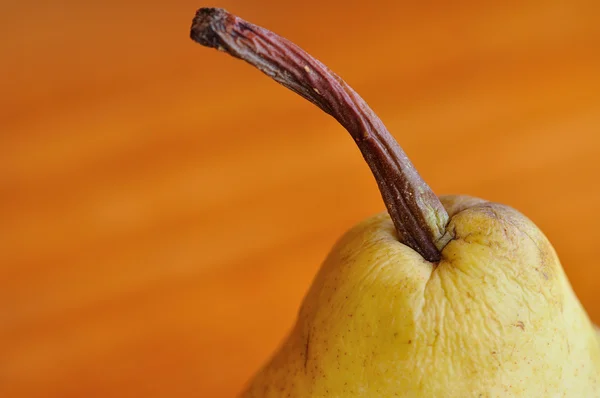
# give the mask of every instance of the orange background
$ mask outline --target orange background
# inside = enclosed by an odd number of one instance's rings
[[[141,2],[111,1],[7,2],[0,14],[0,84],[0,397],[232,397],[289,330],[302,297],[320,263],[336,239],[351,225],[384,208],[376,186],[354,143],[332,118],[241,62],[195,44],[187,37],[191,20],[201,1]],[[357,2],[230,1],[211,2],[294,40],[342,75],[374,107],[436,193],[466,193],[515,206],[535,221],[552,240],[577,293],[593,320],[600,323],[600,183],[600,47],[597,2],[532,2],[515,7],[473,1],[451,6],[438,2],[373,6]]]

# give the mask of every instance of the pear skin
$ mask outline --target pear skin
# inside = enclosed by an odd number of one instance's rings
[[[336,244],[321,268],[303,302],[293,331],[272,359],[254,378],[243,395],[249,397],[594,397],[600,396],[600,344],[594,327],[574,293],[551,243],[530,220],[510,207],[463,196],[447,196],[441,198],[451,218],[448,228],[454,236],[442,251],[442,260],[435,267],[413,250],[398,242],[392,222],[385,212],[356,225]]]

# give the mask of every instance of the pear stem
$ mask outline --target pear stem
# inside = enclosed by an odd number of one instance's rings
[[[190,37],[201,45],[218,49],[251,64],[279,83],[310,101],[337,120],[352,136],[375,177],[382,196],[401,242],[417,251],[428,261],[435,262],[440,261],[440,252],[446,242],[443,238],[449,216],[438,198],[420,176],[404,152],[382,122],[359,95],[339,77],[320,62],[291,42],[266,29],[252,24],[222,9],[214,8],[201,8],[196,13],[191,29]]]

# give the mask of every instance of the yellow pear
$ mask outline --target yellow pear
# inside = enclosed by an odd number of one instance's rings
[[[387,214],[379,214],[354,227],[335,246],[320,270],[302,305],[295,328],[271,361],[254,379],[245,393],[249,397],[600,397],[600,345],[591,323],[572,290],[550,243],[532,222],[510,207],[463,197],[441,197],[451,217],[448,227],[455,235],[442,251],[442,259],[435,267],[411,249],[397,241],[393,224]]]
[[[301,306],[296,325],[268,363],[253,377],[241,395],[248,397],[600,397],[600,332],[594,327],[572,289],[551,243],[529,219],[511,207],[466,196],[436,196],[427,186],[384,125],[357,93],[324,65],[284,38],[220,9],[208,8],[197,10],[190,36],[200,44],[220,49],[255,66],[275,80],[294,91],[337,119],[349,131],[374,175],[388,210],[356,225],[338,241],[320,269]]]

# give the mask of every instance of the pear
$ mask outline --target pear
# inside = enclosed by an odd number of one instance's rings
[[[571,288],[551,244],[532,222],[510,207],[462,196],[446,196],[441,198],[451,218],[448,228],[453,232],[453,239],[443,248],[441,261],[435,266],[397,240],[389,215],[382,213],[353,227],[335,246],[320,270],[302,305],[296,326],[275,357],[254,379],[245,395],[249,397],[512,397],[600,397],[600,345],[589,320]]]
[[[421,178],[400,147],[361,97],[333,72],[291,42],[220,9],[204,8],[196,12],[190,37],[204,46],[214,47],[246,61],[336,118],[350,133],[372,171],[388,210],[370,218],[350,229],[334,246],[315,278],[301,306],[295,326],[274,355],[247,385],[242,395],[248,397],[600,397],[600,336],[576,296],[550,242],[533,222],[511,207],[467,196],[443,196],[438,198]]]

